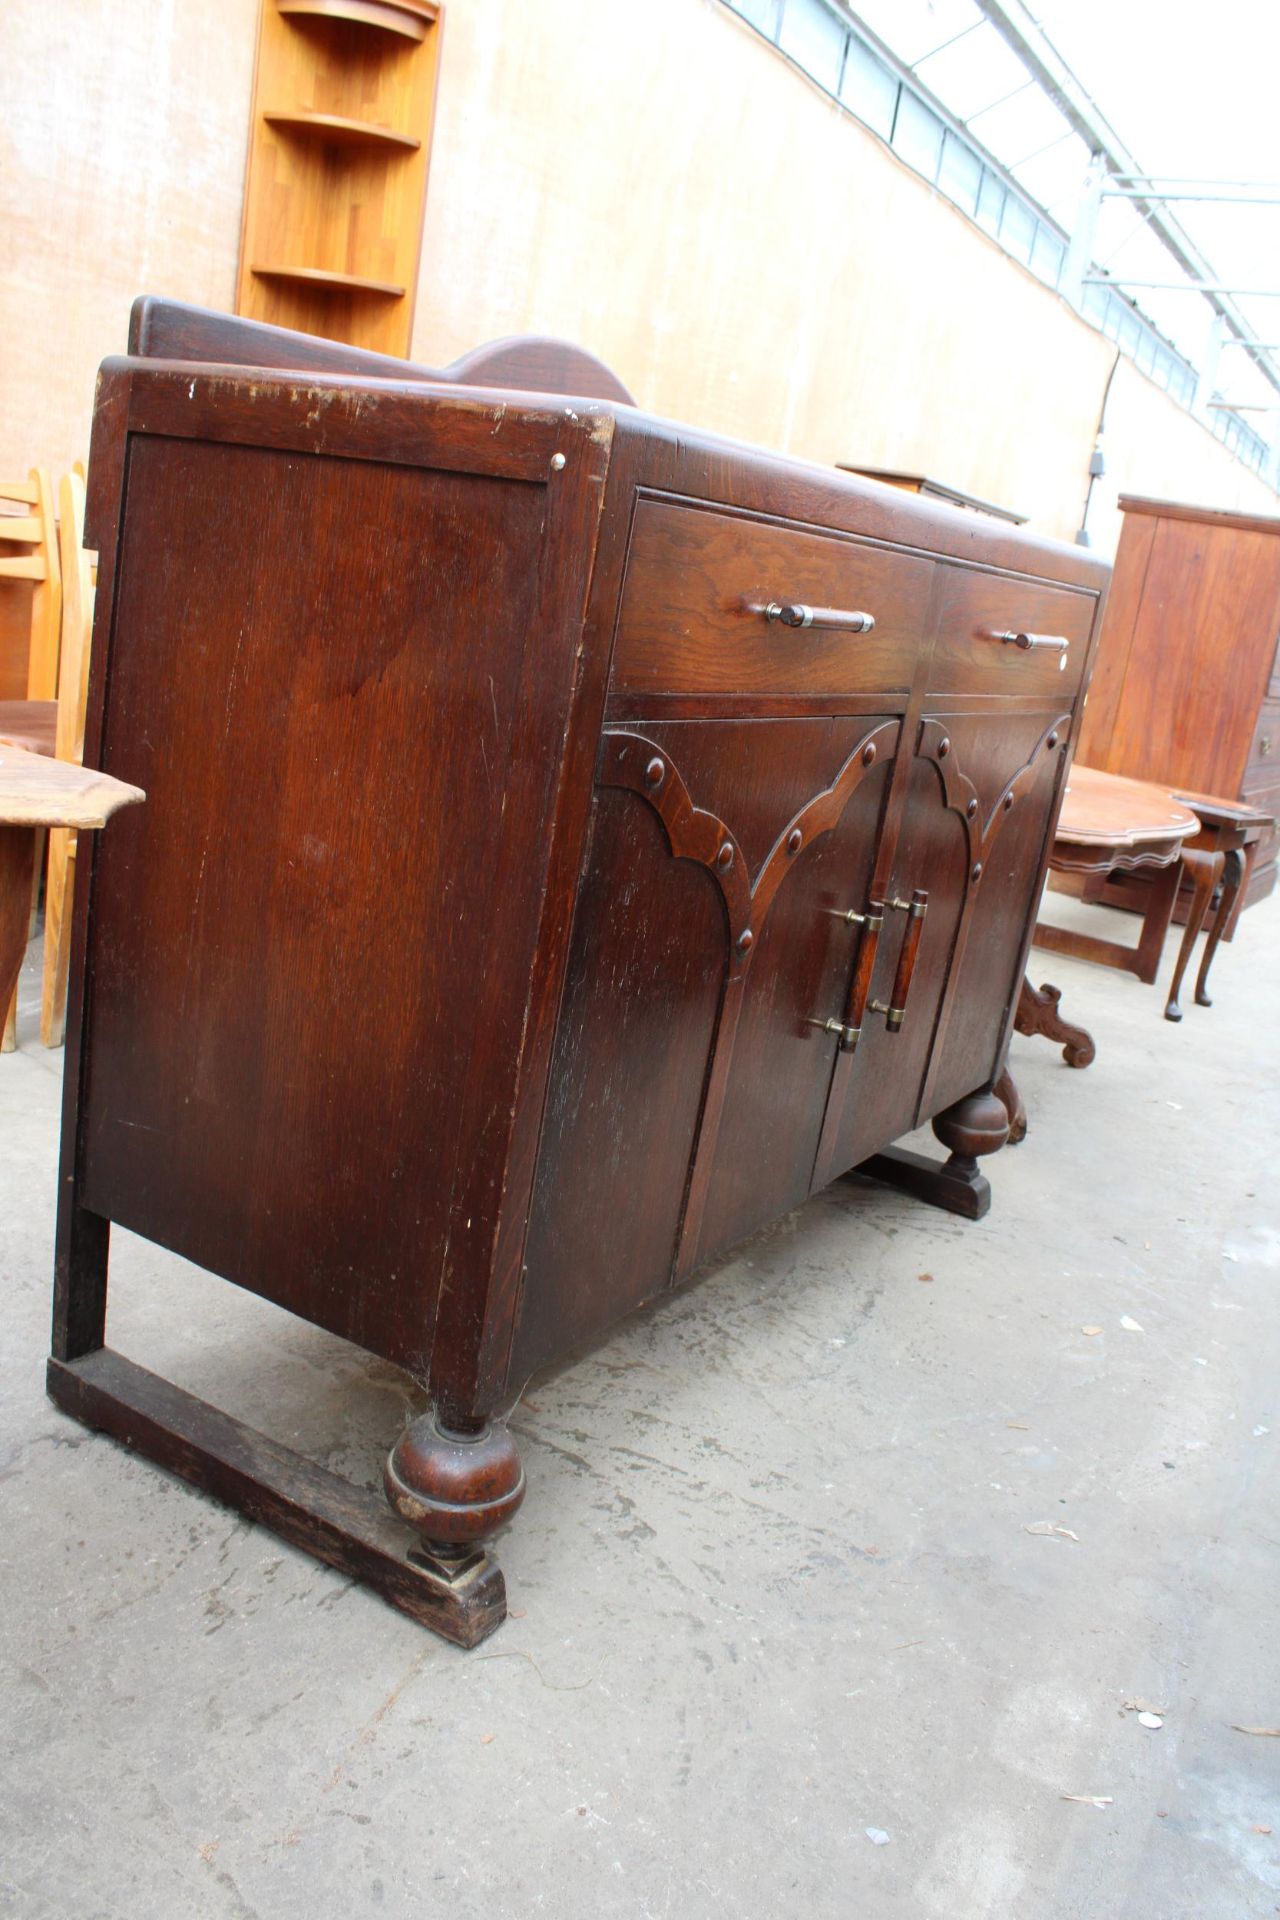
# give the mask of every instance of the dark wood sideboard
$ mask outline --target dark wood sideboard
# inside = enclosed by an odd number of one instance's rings
[[[381,1589],[395,1604],[466,1645],[504,1617],[503,1579],[482,1544],[520,1504],[523,1472],[502,1420],[533,1372],[665,1292],[833,1179],[860,1167],[972,1216],[988,1199],[976,1161],[1008,1135],[999,1079],[1109,570],[1093,556],[879,486],[721,441],[615,401],[462,385],[410,368],[374,379],[355,356],[253,326],[149,302],[134,324],[134,355],[103,366],[93,441],[89,538],[101,551],[87,758],[150,796],[92,850],[92,880],[77,902],[50,1389],[59,1403]],[[109,1223],[116,1222],[406,1368],[432,1406],[394,1444],[385,1505],[104,1347]],[[904,1154],[890,1144],[931,1118],[950,1159]],[[560,361],[542,345],[533,378],[589,378],[589,356]],[[503,348],[503,379],[524,378],[518,350]],[[271,371],[275,352],[309,364]]]
[[[1077,750],[1085,764],[1170,788],[1240,800],[1271,815],[1280,814],[1280,518],[1227,512],[1135,496],[1120,496],[1124,518],[1094,683]],[[1277,839],[1270,829],[1257,845],[1242,897],[1246,907],[1267,896],[1275,886]],[[1097,896],[1110,904],[1127,904],[1140,885],[1128,876]]]

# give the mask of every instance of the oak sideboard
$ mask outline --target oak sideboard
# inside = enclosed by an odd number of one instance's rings
[[[989,1198],[977,1161],[1008,1135],[998,1084],[1109,572],[1095,556],[874,484],[721,440],[599,395],[589,356],[505,345],[458,380],[253,326],[145,302],[129,355],[102,368],[92,448],[89,537],[101,553],[86,757],[150,797],[92,849],[92,881],[77,901],[50,1390],[61,1405],[269,1524],[463,1645],[504,1617],[503,1578],[483,1544],[521,1502],[523,1471],[503,1420],[533,1372],[689,1277],[824,1185],[857,1167],[973,1217]],[[429,1394],[429,1410],[396,1439],[387,1468],[389,1507],[105,1346],[109,1223],[115,1222],[405,1368]],[[950,1157],[936,1161],[892,1144],[929,1119]]]

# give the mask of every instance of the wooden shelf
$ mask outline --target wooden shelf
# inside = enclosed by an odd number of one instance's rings
[[[258,0],[259,33],[235,310],[246,317],[402,358],[410,353],[443,15],[437,0]],[[343,271],[329,271],[324,262],[341,262]]]
[[[406,291],[405,286],[349,274],[320,269],[278,265],[253,264],[249,271],[258,278],[304,284],[309,287],[341,294],[359,293],[401,299]]]
[[[418,151],[423,143],[417,137],[391,128],[337,115],[304,111],[266,110],[261,117],[270,125],[306,137],[320,139],[334,145],[385,147],[407,151]]]
[[[301,15],[350,21],[421,42],[435,23],[440,8],[427,0],[275,0],[279,11],[283,15]]]

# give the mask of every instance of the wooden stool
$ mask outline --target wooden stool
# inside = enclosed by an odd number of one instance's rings
[[[145,799],[142,790],[97,772],[13,747],[0,747],[0,1006],[7,1006],[17,983],[28,939],[32,861],[38,832],[50,827],[100,829],[119,807]]]

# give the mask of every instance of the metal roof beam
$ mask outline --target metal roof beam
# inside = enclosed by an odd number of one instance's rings
[[[1100,155],[1107,172],[1126,182],[1142,182],[1148,178],[1021,0],[975,0],[976,4],[1026,66],[1094,155]],[[1172,215],[1163,210],[1157,192],[1130,195],[1133,204],[1146,216],[1147,224],[1235,338],[1248,347],[1250,329],[1242,314],[1230,304],[1235,290],[1220,288],[1210,265]],[[1254,352],[1254,363],[1265,378],[1280,392],[1280,373]],[[1161,285],[1130,280],[1127,286]],[[1082,283],[1097,281],[1097,276],[1084,274]]]

